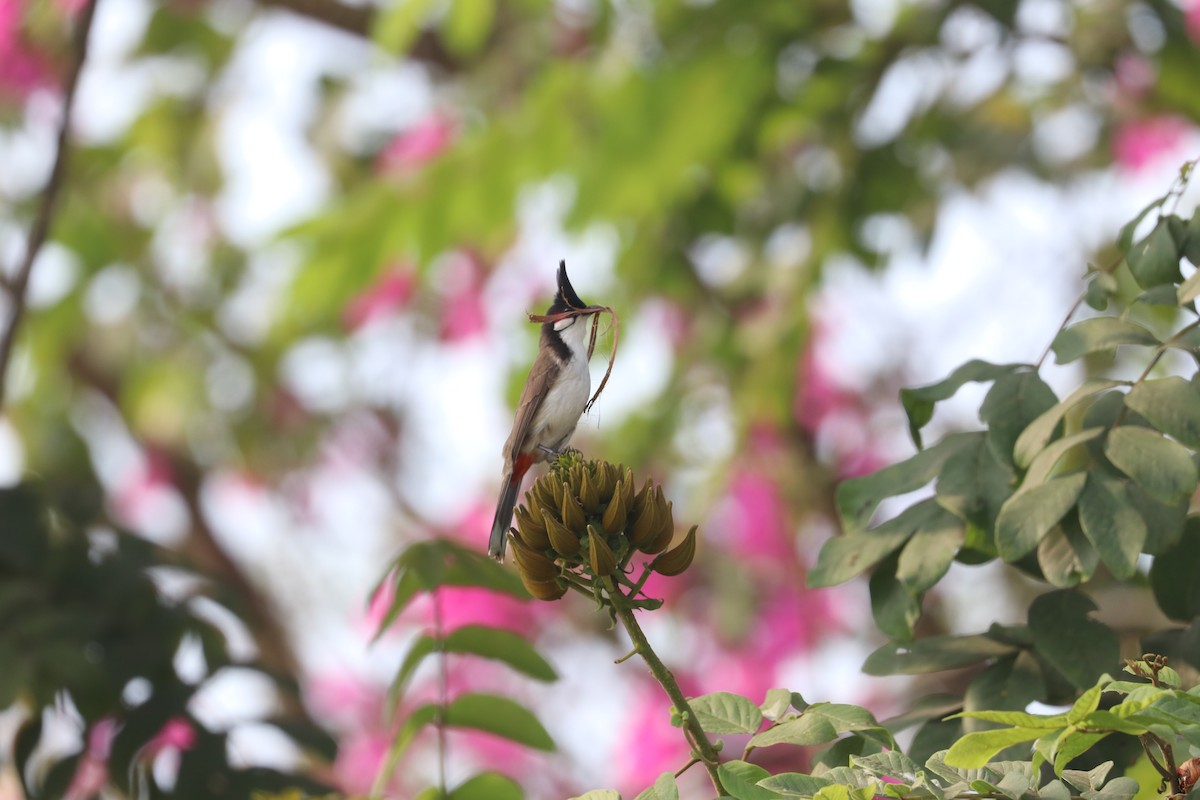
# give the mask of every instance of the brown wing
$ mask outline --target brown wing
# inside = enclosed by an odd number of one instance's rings
[[[561,372],[561,364],[547,351],[542,348],[536,358],[526,382],[519,401],[513,428],[503,450],[506,463],[511,465],[516,459],[529,432],[534,419],[551,386]]]

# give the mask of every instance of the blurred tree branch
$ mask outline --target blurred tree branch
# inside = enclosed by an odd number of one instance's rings
[[[9,293],[10,304],[9,317],[0,338],[0,409],[4,406],[8,368],[18,331],[25,312],[27,287],[35,260],[52,227],[59,191],[64,180],[67,165],[69,128],[79,76],[86,58],[90,32],[98,0],[88,0],[79,13],[74,34],[73,58],[68,71],[63,89],[62,111],[58,132],[55,159],[30,229],[23,261],[12,279],[3,286]]]
[[[332,0],[259,0],[260,5],[267,7],[281,8],[323,23],[348,33],[364,37],[369,37],[376,11],[374,7],[366,6],[351,6]]]

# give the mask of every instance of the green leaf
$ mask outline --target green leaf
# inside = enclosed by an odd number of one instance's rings
[[[581,795],[572,797],[568,800],[621,800],[620,793],[614,790],[591,790]]]
[[[1054,767],[1056,774],[1061,774],[1067,765],[1110,734],[1080,731],[1074,728],[1067,728],[1055,743],[1054,752]]]
[[[376,15],[371,33],[372,40],[382,48],[397,54],[406,53],[421,31],[427,21],[435,0],[398,0]]]
[[[1133,245],[1133,238],[1137,227],[1148,214],[1161,206],[1167,201],[1168,197],[1164,196],[1155,200],[1142,209],[1135,218],[1122,227],[1118,239],[1118,246],[1122,253],[1128,254]]]
[[[1041,414],[1020,433],[1014,447],[1014,457],[1017,467],[1027,467],[1053,437],[1063,418],[1074,406],[1087,397],[1127,383],[1104,379],[1089,379],[1070,395]]]
[[[851,756],[851,766],[863,769],[873,774],[898,779],[910,784],[914,783],[917,779],[917,774],[920,768],[914,761],[899,751],[889,751],[865,756]]]
[[[787,719],[755,735],[748,743],[749,747],[767,747],[779,744],[791,744],[804,746],[824,744],[837,738],[839,732],[830,720],[820,715],[807,712],[800,716]]]
[[[1132,800],[1140,791],[1140,784],[1131,777],[1121,776],[1109,781],[1100,791],[1085,794],[1086,800]]]
[[[1046,690],[1040,667],[1030,653],[1024,651],[999,659],[985,669],[971,681],[963,698],[965,714],[971,714],[985,710],[1001,714],[1024,710],[1032,701],[1044,699]],[[1039,727],[1026,719],[1019,720],[1009,719],[989,720],[973,716],[968,719],[1031,727]],[[963,728],[968,732],[985,729],[983,725],[969,723]]]
[[[1169,218],[1161,218],[1151,233],[1131,248],[1126,255],[1126,261],[1135,280],[1141,288],[1146,289],[1163,284],[1175,283],[1180,279],[1179,262],[1182,255],[1170,231]]]
[[[930,589],[945,575],[964,540],[963,522],[952,514],[947,513],[938,524],[927,525],[916,531],[901,551],[895,571],[895,578],[906,587],[910,593],[917,595]]]
[[[935,636],[922,638],[907,644],[890,643],[883,645],[869,656],[863,666],[863,671],[870,675],[911,674],[921,674],[959,668],[1015,652],[1015,646],[981,634],[965,636]]]
[[[1097,710],[1084,716],[1077,724],[1079,728],[1087,730],[1117,732],[1137,736],[1147,732],[1148,727],[1133,720],[1123,718],[1109,711]]]
[[[1063,713],[1052,715],[1037,715],[1019,711],[999,711],[980,710],[962,712],[953,716],[1001,724],[1016,728],[1041,729],[1043,733],[1048,730],[1054,730],[1065,727],[1067,723],[1067,715]]]
[[[717,772],[725,791],[740,800],[775,800],[787,796],[768,787],[759,785],[759,782],[770,777],[770,773],[764,768],[739,760],[734,760],[720,764]]]
[[[1021,371],[1002,376],[997,379],[982,403],[979,414],[980,419],[988,426],[988,444],[1001,462],[1010,466],[1014,465],[1014,447],[1021,432],[1036,419],[1057,403],[1057,397],[1036,371]]]
[[[902,389],[900,393],[902,405],[908,417],[910,433],[919,450],[922,446],[920,431],[931,419],[936,402],[950,398],[967,382],[981,382],[992,381],[1026,365],[1014,364],[997,365],[980,360],[972,360],[956,369],[945,379],[937,383],[923,387]]]
[[[504,663],[521,673],[544,682],[554,682],[558,676],[552,667],[525,638],[510,631],[479,625],[466,625],[451,632],[445,639],[446,652],[474,655]]]
[[[390,626],[420,591],[431,592],[442,586],[469,586],[489,589],[527,600],[528,594],[516,574],[507,570],[482,553],[470,549],[454,541],[445,539],[431,539],[410,544],[396,560],[379,585],[390,580],[393,585],[393,599],[376,632],[376,639]],[[371,595],[380,590],[378,585]]]
[[[835,537],[827,541],[820,552],[817,563],[807,574],[807,584],[811,587],[832,586],[846,581],[879,562],[901,546],[916,530],[943,530],[950,525],[961,524],[932,498],[921,501],[906,509],[895,517],[864,533],[851,533]]]
[[[1200,573],[1200,517],[1189,517],[1183,535],[1175,545],[1155,558],[1150,570],[1150,582],[1158,607],[1171,619],[1186,623],[1200,615],[1200,580],[1195,579]]]
[[[1200,268],[1191,274],[1178,288],[1176,294],[1178,304],[1182,306],[1194,301],[1200,294]],[[1199,241],[1200,237],[1194,237]]]
[[[1115,317],[1096,317],[1079,322],[1061,331],[1054,340],[1051,346],[1056,356],[1056,362],[1063,365],[1094,352],[1114,349],[1120,345],[1156,346],[1162,343],[1148,330],[1139,324]]]
[[[869,475],[844,481],[837,488],[837,506],[847,535],[865,531],[878,506],[884,499],[914,491],[926,485],[936,477],[947,459],[960,448],[968,445],[973,438],[973,434],[955,434],[943,438],[935,445],[902,462],[884,468]]]
[[[997,456],[987,435],[979,432],[972,441],[948,458],[939,474],[936,487],[936,495],[938,503],[959,517],[983,528],[992,529],[1000,508],[1012,493],[1015,476],[1008,464]]]
[[[1190,497],[1197,487],[1197,470],[1191,454],[1186,448],[1154,431],[1138,426],[1125,425],[1114,429],[1108,435],[1105,446],[1105,454],[1115,466],[1148,491],[1151,495],[1168,504],[1177,502],[1184,497]]]
[[[670,772],[664,772],[658,777],[653,785],[637,795],[635,800],[679,800],[679,793],[674,774]]]
[[[1012,562],[1024,557],[1036,547],[1042,538],[1074,505],[1083,490],[1088,474],[1081,472],[1050,480],[1031,489],[1014,494],[1002,507],[996,523],[996,540],[998,552],[1005,561]]]
[[[728,692],[715,692],[689,700],[689,705],[701,726],[707,733],[718,734],[751,734],[757,732],[763,723],[763,715],[759,707],[743,696]]]
[[[1133,387],[1126,397],[1125,403],[1127,407],[1141,415],[1161,432],[1170,436],[1189,448],[1200,449],[1200,394],[1194,385],[1179,377],[1170,377],[1161,379],[1145,381]]]
[[[1038,564],[1046,581],[1058,588],[1069,588],[1091,579],[1100,561],[1099,556],[1074,519],[1065,519],[1063,523],[1052,528],[1039,543],[1037,551]]]
[[[1031,489],[1052,477],[1063,458],[1072,450],[1100,436],[1105,430],[1101,427],[1092,427],[1055,441],[1037,454],[1029,465],[1018,494]]]
[[[1063,770],[1062,778],[1081,792],[1088,791],[1100,788],[1114,765],[1113,761],[1107,761],[1089,770]]]
[[[872,612],[877,628],[890,638],[897,640],[908,640],[912,638],[914,626],[920,615],[920,604],[918,596],[896,578],[896,558],[890,557],[879,564],[870,578],[869,585]]]
[[[1097,608],[1088,597],[1075,590],[1058,590],[1037,597],[1029,607],[1028,624],[1037,651],[1074,686],[1081,689],[1091,688],[1100,676],[1118,664],[1120,650],[1116,634],[1103,624],[1089,618],[1089,614]]]
[[[1045,733],[1045,729],[1018,727],[969,733],[957,741],[946,753],[944,758],[946,765],[967,769],[976,769],[985,766],[991,758],[1010,746],[1039,738]]]
[[[1085,535],[1095,548],[1100,557],[1117,578],[1124,580],[1133,576],[1147,536],[1147,530],[1145,522],[1132,502],[1124,482],[1106,475],[1098,470],[1088,474],[1086,485],[1079,496],[1079,522]]]
[[[474,729],[490,733],[533,748],[545,751],[555,751],[555,745],[549,734],[532,713],[519,703],[505,697],[482,693],[466,693],[453,700],[445,710],[445,721],[447,725]]]
[[[759,781],[758,787],[772,791],[774,797],[791,798],[809,798],[813,797],[824,788],[830,786],[832,782],[825,778],[793,772],[767,776]],[[750,795],[736,794],[737,798],[750,797]],[[723,785],[729,786],[722,777]]]
[[[474,776],[453,789],[446,796],[446,800],[522,800],[525,796],[520,786],[506,776],[495,772],[485,772]],[[614,800],[619,800],[618,794]]]
[[[759,707],[764,718],[775,722],[790,710],[792,703],[792,694],[788,689],[775,688],[767,691],[764,701]]]
[[[1084,718],[1098,708],[1103,686],[1108,681],[1102,680],[1096,684],[1088,688],[1075,702],[1067,713],[1067,722],[1071,725],[1077,725]]]
[[[1085,300],[1090,307],[1098,311],[1106,310],[1110,298],[1117,293],[1118,285],[1111,273],[1102,271],[1095,271],[1087,285]]]

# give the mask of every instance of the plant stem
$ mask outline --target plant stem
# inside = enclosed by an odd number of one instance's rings
[[[719,757],[679,687],[673,675],[655,653],[636,619],[632,606],[627,602],[628,598],[617,588],[610,577],[605,577],[604,582],[612,607],[621,621],[634,646],[634,650],[643,658],[655,679],[663,687],[683,721],[683,725],[695,746],[695,757],[703,763],[718,794],[725,794],[717,770]]]

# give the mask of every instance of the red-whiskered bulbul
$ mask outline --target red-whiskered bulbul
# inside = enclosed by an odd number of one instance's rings
[[[533,464],[559,452],[569,441],[587,404],[590,390],[588,321],[603,307],[586,305],[575,292],[568,278],[564,262],[560,262],[557,274],[558,291],[545,316],[568,315],[542,324],[538,351],[520,397],[512,430],[503,448],[504,464],[503,486],[496,510],[489,541],[489,556],[503,561],[515,501],[524,475]]]

